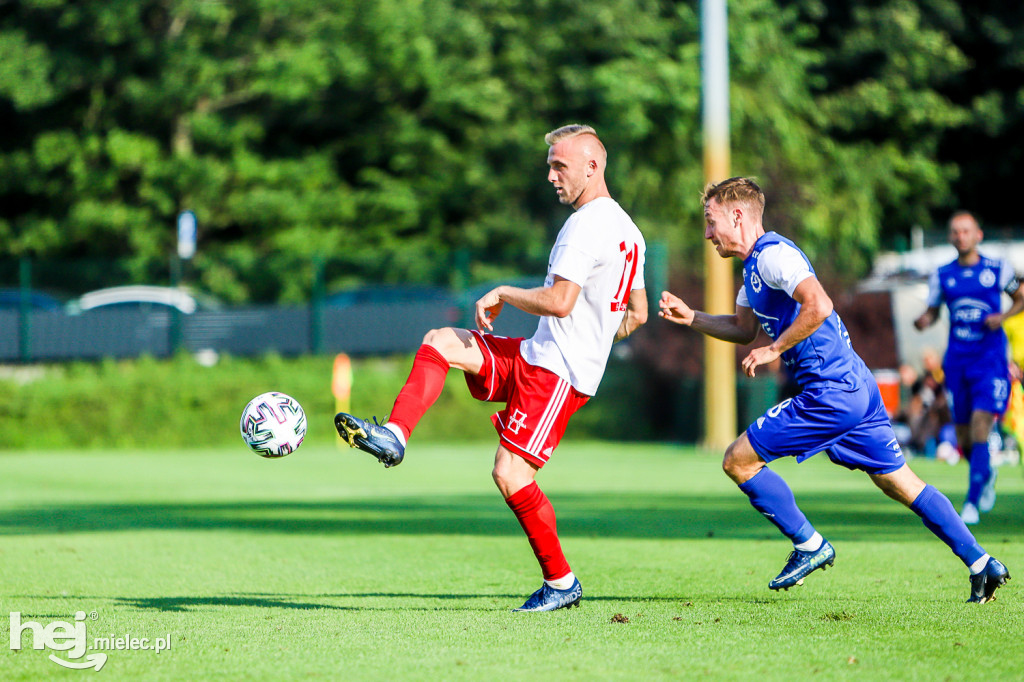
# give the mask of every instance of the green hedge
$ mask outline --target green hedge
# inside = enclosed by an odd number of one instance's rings
[[[0,431],[4,449],[80,449],[201,447],[241,444],[238,428],[239,414],[250,398],[264,391],[277,390],[293,396],[303,405],[309,419],[308,442],[326,444],[334,440],[333,417],[336,407],[331,391],[333,357],[319,356],[284,358],[273,355],[255,359],[223,357],[212,367],[202,366],[191,355],[183,354],[167,361],[150,358],[42,366],[0,367],[0,384],[8,398],[0,412]],[[599,395],[572,420],[569,436],[624,439],[650,436],[642,377],[626,364],[612,360]],[[437,440],[495,440],[489,416],[498,406],[475,402],[469,395],[459,372],[452,370],[440,399],[418,426],[415,438]],[[385,417],[411,366],[411,356],[359,359],[353,361],[352,413]]]

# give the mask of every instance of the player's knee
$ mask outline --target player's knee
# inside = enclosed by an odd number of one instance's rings
[[[755,457],[752,461],[747,455],[747,450],[741,446],[739,438],[727,447],[722,462],[722,469],[727,476],[737,483],[747,480],[760,469],[760,462]]]
[[[516,492],[529,485],[534,479],[535,470],[523,460],[514,456],[510,458],[500,458],[495,463],[492,473],[492,477],[498,489],[506,499]]]
[[[426,333],[421,344],[431,346],[437,350],[443,357],[448,358],[454,346],[459,340],[452,328],[431,329]]]
[[[509,467],[496,463],[492,471],[492,479],[499,490],[506,499],[509,497],[516,485],[513,474]]]
[[[735,458],[730,456],[728,448],[722,462],[722,470],[727,476],[735,480],[737,473],[737,464]]]

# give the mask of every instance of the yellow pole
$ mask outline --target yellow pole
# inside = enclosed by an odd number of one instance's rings
[[[351,359],[344,353],[339,353],[334,360],[332,380],[332,390],[336,403],[336,412],[351,412],[350,401],[352,381]],[[339,434],[336,442],[339,448],[349,445]]]
[[[705,178],[707,182],[719,182],[730,177],[728,42],[726,0],[701,0],[704,157]],[[737,429],[735,352],[733,344],[705,337],[704,398],[704,447],[722,451],[735,438]],[[704,257],[705,310],[711,314],[732,314],[735,310],[735,295],[731,260],[720,258],[711,242],[705,242]]]

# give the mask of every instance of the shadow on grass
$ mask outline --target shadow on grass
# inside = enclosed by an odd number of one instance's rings
[[[185,613],[206,607],[243,607],[281,609],[306,611],[325,610],[348,611],[427,611],[450,610],[483,611],[505,610],[505,606],[477,605],[415,606],[408,604],[409,600],[438,600],[444,602],[475,602],[479,600],[496,600],[507,601],[509,610],[524,599],[524,594],[504,594],[482,593],[448,594],[401,592],[365,592],[330,594],[272,594],[252,593],[218,596],[117,597],[113,598],[90,596],[63,596],[58,599],[95,602],[108,602],[115,606],[170,613]],[[586,595],[585,602],[679,603],[683,607],[693,607],[692,599],[685,596],[670,597],[635,595],[613,596],[609,595]],[[350,606],[311,600],[382,600],[379,604]],[[24,612],[26,618],[46,618],[53,620],[69,617],[66,613],[45,614]],[[22,598],[39,599],[57,599],[58,597],[23,594]],[[751,602],[772,602],[755,599]]]
[[[305,502],[286,501],[180,504],[67,504],[0,510],[0,536],[150,530],[232,530],[261,533],[355,535],[521,535],[520,525],[496,495],[449,495],[445,496]],[[561,537],[678,539],[687,538],[746,539],[778,538],[777,530],[752,509],[742,493],[730,497],[631,493],[553,494]],[[918,537],[925,532],[918,516],[875,491],[834,494],[799,494],[798,501],[809,519],[824,533],[835,539],[884,541]],[[979,528],[989,540],[1024,541],[1024,494],[1005,494]]]
[[[126,597],[117,598],[113,601],[118,605],[148,610],[157,610],[167,612],[182,612],[189,611],[196,607],[212,606],[217,607],[239,607],[280,608],[294,610],[355,610],[349,607],[317,603],[292,601],[276,595],[243,595],[241,596],[213,596],[205,597],[195,596],[138,598]]]

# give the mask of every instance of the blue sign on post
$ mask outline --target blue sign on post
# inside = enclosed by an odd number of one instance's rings
[[[195,255],[197,238],[197,223],[195,214],[190,210],[185,210],[179,214],[177,223],[178,239],[178,254],[181,259],[190,259]]]

